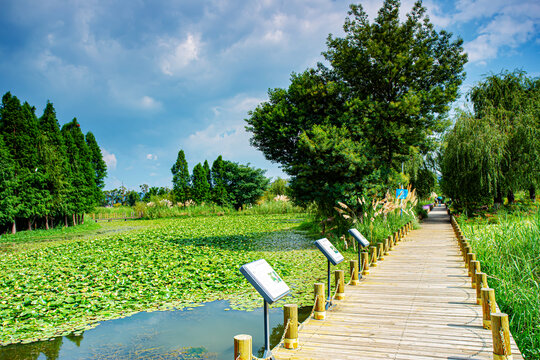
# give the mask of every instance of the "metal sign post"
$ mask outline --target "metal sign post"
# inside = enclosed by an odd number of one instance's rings
[[[361,264],[361,249],[366,247],[370,245],[369,241],[357,230],[357,229],[353,228],[348,230],[349,234],[353,236],[357,242],[358,244],[358,267],[359,279],[363,278],[362,277]]]
[[[264,259],[262,259],[243,265],[240,269],[240,271],[264,299],[263,305],[264,319],[264,327],[265,349],[263,357],[266,358],[272,357],[270,346],[269,312],[269,305],[290,293],[289,287]]]
[[[328,274],[327,272],[328,280],[328,301],[326,305],[326,309],[330,308],[331,302],[331,264],[336,265],[342,262],[344,258],[340,252],[335,248],[327,238],[324,238],[319,240],[315,241],[315,244],[318,248],[326,257],[328,261]]]

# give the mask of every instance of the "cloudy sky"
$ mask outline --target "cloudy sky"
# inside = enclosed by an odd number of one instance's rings
[[[340,35],[350,1],[310,0],[199,0],[195,1],[139,0],[126,1],[94,0],[0,0],[0,93],[9,92],[35,106],[39,117],[48,99],[54,104],[61,125],[77,117],[83,130],[94,132],[108,166],[107,189],[122,185],[134,189],[144,183],[154,186],[171,186],[170,169],[180,149],[185,151],[190,168],[206,159],[211,163],[220,153],[226,159],[267,169],[267,177],[284,176],[277,165],[266,161],[261,153],[249,146],[249,136],[244,129],[247,112],[266,99],[268,88],[287,87],[291,72],[300,72],[322,60],[320,53],[325,50],[325,41],[328,34]],[[519,68],[534,76],[540,76],[540,3],[536,0],[520,0],[436,1],[424,1],[433,24],[463,38],[470,59],[466,67],[467,79],[462,88],[462,94],[486,74]],[[371,18],[375,15],[382,1],[361,1]],[[413,1],[403,1],[401,10],[409,11]]]

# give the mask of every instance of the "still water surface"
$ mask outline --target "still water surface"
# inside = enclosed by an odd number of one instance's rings
[[[102,322],[99,326],[80,335],[72,335],[24,345],[12,345],[0,348],[0,360],[29,360],[122,359],[171,359],[196,360],[200,359],[229,360],[233,358],[233,337],[240,333],[250,334],[253,338],[253,352],[261,357],[264,343],[263,326],[263,312],[262,307],[251,312],[227,310],[229,306],[227,301],[215,301],[190,310],[162,311],[149,313],[143,312],[126,318]],[[270,310],[271,343],[274,347],[281,338],[283,328],[283,319],[282,308]],[[301,308],[299,312],[299,321],[303,321],[309,314],[310,308]]]

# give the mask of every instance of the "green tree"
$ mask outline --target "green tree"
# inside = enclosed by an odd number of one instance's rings
[[[207,178],[207,173],[202,165],[199,163],[193,168],[192,183],[192,187],[191,191],[192,195],[192,199],[198,204],[202,203],[209,200],[210,191],[210,187]]]
[[[21,205],[15,193],[17,188],[17,180],[15,176],[15,164],[10,154],[9,149],[5,144],[1,135],[0,136],[0,227],[3,227],[7,225],[11,225],[11,231],[16,233],[15,221],[15,217],[18,211],[17,207]]]
[[[126,195],[126,199],[127,205],[132,206],[133,206],[141,199],[140,194],[133,190],[130,190]]]
[[[40,135],[38,119],[35,114],[35,109],[26,102],[21,105],[19,99],[8,92],[3,96],[0,114],[0,133],[3,134],[5,144],[8,148],[15,165],[14,169],[18,187],[13,192],[20,202],[15,217],[25,219],[30,230],[37,219],[47,214],[47,204],[50,200],[50,194],[47,188],[47,182],[44,163],[44,149],[42,139]]]
[[[51,220],[56,216],[62,216],[67,214],[67,197],[70,190],[70,185],[68,177],[69,171],[69,165],[67,160],[65,146],[56,115],[56,113],[52,103],[48,102],[42,116],[39,120],[39,125],[43,142],[44,161],[47,186],[51,196],[51,200],[46,204],[47,208],[47,212],[45,218],[45,229],[49,228],[50,215],[52,215]]]
[[[454,128],[446,135],[446,147],[443,152],[441,164],[441,188],[444,193],[452,198],[457,206],[470,212],[483,205],[490,205],[499,187],[500,175],[500,164],[504,157],[504,136],[485,119],[477,119],[472,113],[463,112],[458,115]]]
[[[270,180],[264,176],[265,170],[254,168],[247,165],[243,165],[233,162],[227,161],[223,161],[223,172],[224,183],[232,205],[236,208],[239,208],[244,205],[254,204],[264,193],[269,184]]]
[[[173,185],[173,193],[176,200],[184,204],[189,199],[190,193],[190,177],[189,173],[188,164],[185,157],[184,151],[180,150],[178,154],[176,162],[172,166],[171,170],[173,177],[172,181]]]
[[[211,199],[217,204],[221,206],[226,206],[230,204],[230,198],[225,185],[226,181],[225,175],[224,162],[221,155],[213,162],[211,172],[212,170],[213,186],[211,192]]]
[[[92,154],[86,143],[84,135],[76,118],[74,118],[70,123],[64,124],[61,130],[66,144],[66,151],[70,166],[70,175],[72,187],[70,199],[72,203],[73,219],[73,225],[84,222],[84,213],[92,210],[97,203],[95,196],[98,190],[95,180],[95,170],[92,164]]]
[[[429,21],[420,2],[416,3],[404,22],[399,21],[399,1],[386,0],[374,22],[370,23],[361,5],[352,5],[344,25],[345,38],[329,36],[327,42],[328,50],[323,54],[330,67],[319,64],[317,69],[309,69],[300,75],[292,74],[290,88],[269,90],[269,101],[261,104],[249,114],[247,130],[253,134],[251,141],[270,160],[281,164],[285,172],[291,176],[290,185],[294,196],[299,203],[317,201],[321,210],[331,212],[338,198],[346,201],[366,192],[383,192],[403,180],[400,174],[401,163],[416,153],[425,154],[435,149],[436,135],[443,132],[448,125],[446,114],[450,103],[456,99],[459,87],[465,77],[463,67],[467,59],[460,39],[453,41],[451,34],[443,30],[438,33]]]
[[[207,176],[207,183],[208,181],[210,192],[213,186],[212,175],[211,169],[207,160],[205,160],[203,164],[203,169],[204,169]]]
[[[102,153],[93,133],[87,131],[86,138],[86,142],[90,151],[92,164],[94,171],[94,181],[96,185],[95,203],[100,203],[103,197],[102,190],[105,185],[105,179],[107,176],[107,167],[105,162],[103,159]]]
[[[470,91],[469,96],[473,104],[475,117],[488,122],[495,130],[504,135],[501,141],[504,147],[504,157],[499,165],[498,187],[495,197],[495,202],[502,203],[502,196],[507,195],[509,203],[513,202],[515,192],[519,190],[528,190],[532,199],[535,197],[536,189],[540,183],[540,79],[534,79],[527,76],[525,72],[517,70],[512,72],[504,71],[499,74],[492,74],[474,86]]]

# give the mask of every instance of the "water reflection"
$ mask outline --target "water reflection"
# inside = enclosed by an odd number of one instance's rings
[[[251,312],[237,311],[224,311],[229,307],[226,301],[215,301],[204,306],[182,311],[170,311],[136,314],[128,318],[106,321],[94,329],[82,333],[29,344],[0,347],[0,360],[27,360],[120,359],[179,359],[190,360],[207,359],[218,360],[225,359],[230,360],[233,356],[233,337],[242,332],[253,336],[253,348],[261,357],[264,348],[263,329],[263,312],[261,308]],[[283,330],[283,318],[282,309],[270,309],[271,345],[275,346],[281,338]],[[303,321],[309,314],[311,308],[300,308],[298,320]]]

